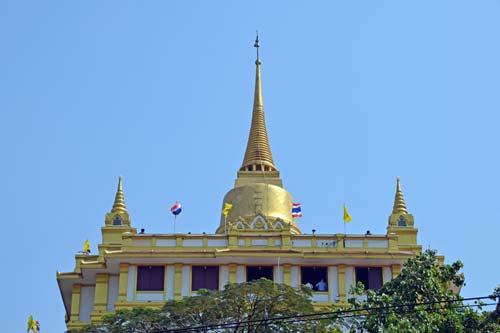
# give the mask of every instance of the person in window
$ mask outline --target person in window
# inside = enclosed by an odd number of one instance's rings
[[[315,287],[316,287],[318,291],[326,291],[326,282],[325,284],[324,279],[322,279],[317,283],[316,283]]]
[[[309,282],[308,281],[305,285],[304,283],[304,286],[310,288],[312,290],[313,289],[313,285]]]

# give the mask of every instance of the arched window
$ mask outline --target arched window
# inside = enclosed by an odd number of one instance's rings
[[[399,220],[398,221],[398,226],[401,227],[406,227],[407,225],[407,223],[403,216],[400,216]]]
[[[268,230],[269,228],[268,224],[264,218],[261,216],[259,215],[255,217],[250,225],[250,229],[261,229]]]
[[[113,218],[113,223],[111,224],[116,225],[122,225],[122,221],[120,217],[121,216],[116,215],[114,219]]]
[[[237,221],[234,225],[234,229],[240,230],[244,230],[245,228],[245,226],[243,222],[241,221]]]
[[[284,229],[284,225],[283,225],[282,221],[277,221],[274,225],[274,230],[282,230]]]

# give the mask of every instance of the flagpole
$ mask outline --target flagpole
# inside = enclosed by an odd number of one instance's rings
[[[225,204],[224,202],[224,206],[222,210],[222,214],[224,215],[224,234],[228,235],[227,234],[227,216],[232,208],[232,204],[226,202]]]
[[[279,279],[282,284],[284,282],[282,281],[281,280],[280,264],[280,257],[278,256],[277,274],[278,276],[277,275],[277,280]]]
[[[174,235],[176,231],[176,219],[177,215],[174,215],[174,233],[173,231]]]
[[[344,225],[344,235],[346,235],[346,224],[345,215],[343,219]],[[345,202],[343,206],[344,208],[344,213],[345,211]]]

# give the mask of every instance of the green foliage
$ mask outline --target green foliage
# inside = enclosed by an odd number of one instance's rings
[[[208,325],[215,323],[237,323],[231,329],[225,328],[210,331],[225,332],[274,332],[278,331],[289,332],[319,330],[320,324],[313,322],[296,323],[296,322],[279,321],[252,323],[247,322],[263,320],[274,317],[285,317],[313,313],[314,309],[309,298],[311,293],[307,290],[297,290],[287,285],[277,284],[265,279],[261,279],[250,283],[230,284],[222,291],[200,291],[198,296],[185,298],[181,301],[170,301],[165,305],[164,310],[176,327],[185,328]]]
[[[91,324],[78,331],[80,333],[129,333],[152,332],[162,330],[167,322],[164,316],[158,310],[141,307],[137,307],[130,310],[125,309],[119,310],[114,314],[105,316],[102,324]]]
[[[491,327],[500,327],[500,284],[494,291],[491,296],[492,301],[493,300],[497,300],[498,302],[495,309],[491,312],[483,315],[484,319],[481,327],[484,329],[491,329]]]
[[[283,317],[291,317],[314,313],[314,309],[310,300],[311,293],[309,287],[299,290],[283,284],[277,284],[265,279],[239,284],[228,284],[223,291],[199,290],[196,296],[188,297],[178,301],[168,301],[161,310],[155,310],[143,308],[136,308],[132,310],[119,310],[116,314],[105,317],[103,324],[86,326],[80,333],[111,333],[120,332],[141,333],[161,331],[171,329],[187,329],[197,327],[196,332],[232,332],[236,333],[271,332],[332,332],[324,321],[303,321],[299,322],[291,320],[273,321],[267,321],[268,318]],[[235,323],[230,327],[221,327],[215,328],[209,325]],[[250,321],[260,321],[255,323]]]
[[[438,263],[436,252],[432,250],[428,250],[414,258],[408,260],[404,265],[400,275],[376,291],[366,290],[366,301],[361,301],[359,296],[364,293],[362,284],[351,289],[350,293],[356,297],[349,299],[350,309],[363,309],[364,316],[350,323],[351,332],[385,332],[389,333],[396,332],[421,333],[442,332],[458,333],[463,332],[471,333],[500,332],[500,327],[498,323],[498,316],[482,314],[477,311],[481,309],[481,303],[476,303],[477,308],[468,307],[464,302],[459,294],[452,290],[464,286],[464,276],[458,272],[464,266],[459,260],[450,265],[442,265]]]

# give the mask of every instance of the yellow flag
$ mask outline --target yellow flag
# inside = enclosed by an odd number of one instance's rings
[[[232,204],[228,203],[225,203],[225,205],[222,211],[222,213],[226,218],[229,212],[232,208]]]
[[[349,214],[347,210],[347,208],[344,204],[344,212],[343,219],[345,223],[349,223],[352,219],[352,218]]]
[[[38,333],[38,328],[37,321],[34,320],[32,324],[32,327],[33,333]]]
[[[87,239],[84,244],[83,251],[84,252],[86,253],[90,252],[90,244],[88,240],[89,239]]]
[[[28,324],[27,322],[28,326],[27,331],[28,333],[33,327],[34,321],[32,316],[31,313],[28,319]]]

